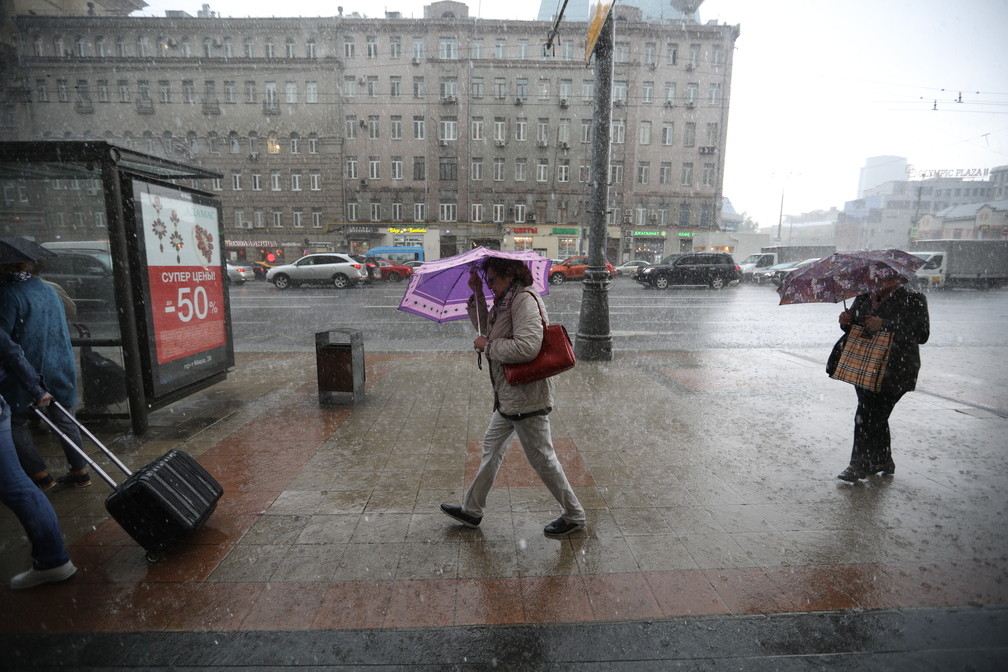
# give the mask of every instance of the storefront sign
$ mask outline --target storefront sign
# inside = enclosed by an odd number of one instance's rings
[[[666,232],[662,231],[634,231],[632,235],[635,237],[666,237]]]
[[[990,175],[990,168],[926,169],[918,171],[912,168],[907,171],[910,177],[916,177],[923,180],[927,179],[940,178],[983,179],[987,179]]]
[[[411,227],[403,228],[393,227],[388,227],[388,234],[423,234],[427,233],[427,228]]]
[[[266,248],[278,247],[277,241],[259,240],[261,241],[251,240],[230,240],[225,242],[225,248],[245,248],[249,247]]]
[[[538,232],[537,227],[513,227],[513,234],[537,234]]]
[[[677,236],[681,238],[690,238],[694,237],[695,234],[692,232],[679,232],[678,231]]]
[[[379,233],[377,227],[371,226],[347,226],[345,230],[346,234],[375,234]]]
[[[580,230],[576,228],[552,228],[552,235],[578,235]]]

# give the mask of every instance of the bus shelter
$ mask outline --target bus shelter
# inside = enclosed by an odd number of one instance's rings
[[[0,210],[0,236],[30,239],[50,251],[38,264],[37,273],[68,297],[67,314],[78,364],[78,415],[82,418],[129,418],[137,435],[147,431],[149,413],[223,380],[235,364],[219,199],[201,188],[204,181],[221,177],[201,168],[155,157],[103,142],[0,142],[0,181],[4,197]]]

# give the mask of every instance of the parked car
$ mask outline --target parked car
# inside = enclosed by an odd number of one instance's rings
[[[226,265],[227,273],[225,277],[227,283],[243,283],[250,279],[254,279],[254,274],[251,267],[244,265],[235,265],[228,263]]]
[[[371,258],[361,254],[351,254],[350,257],[354,260],[362,265],[366,273],[366,278],[365,282],[369,283],[380,279],[380,274],[377,262]]]
[[[775,271],[774,273],[770,275],[770,282],[776,286],[780,286],[787,274],[793,271],[819,260],[819,258],[809,258],[796,263],[792,267],[785,269]]]
[[[651,262],[640,260],[631,260],[619,265],[615,267],[616,275],[621,276],[625,275],[630,276],[640,268],[651,265]]]
[[[741,278],[741,270],[729,253],[715,252],[696,252],[666,257],[658,264],[642,268],[634,276],[635,280],[646,288],[666,289],[670,286],[708,286],[714,289],[721,289],[726,286],[737,285]]]
[[[406,265],[397,263],[386,259],[373,257],[367,257],[367,262],[374,265],[378,272],[378,278],[387,282],[398,282],[408,277],[413,274],[413,269]]]
[[[580,257],[571,257],[559,263],[552,266],[549,272],[549,282],[556,284],[561,284],[568,280],[582,279],[588,267],[588,256],[582,256]],[[615,269],[610,263],[606,262],[605,266],[611,277],[615,277],[616,273]]]
[[[40,274],[42,278],[63,288],[74,302],[79,312],[103,312],[114,311],[116,305],[112,270],[111,255],[104,252],[89,252],[64,249],[54,249],[55,256],[43,260]]]
[[[404,265],[414,269],[414,270],[426,262],[417,260],[404,262]]]
[[[307,283],[324,284],[331,284],[340,289],[355,285],[363,284],[368,279],[364,265],[345,254],[331,253],[316,253],[306,255],[292,263],[273,267],[267,272],[267,279],[281,290]]]

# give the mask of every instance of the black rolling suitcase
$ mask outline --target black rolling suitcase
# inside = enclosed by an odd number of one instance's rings
[[[76,448],[93,469],[114,489],[105,502],[106,509],[125,531],[145,549],[149,560],[158,560],[167,548],[196,531],[210,516],[223,493],[223,489],[213,476],[183,450],[172,450],[133,473],[80,422],[73,418],[83,434],[98,446],[128,477],[119,485],[86,454],[80,446]],[[35,409],[41,419],[66,442],[75,445],[40,410]],[[53,400],[53,404],[72,418],[63,407]]]

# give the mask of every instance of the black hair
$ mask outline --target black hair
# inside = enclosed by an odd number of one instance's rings
[[[533,283],[531,272],[527,264],[523,261],[489,256],[479,266],[484,273],[488,270],[493,270],[498,277],[506,277],[511,278],[512,283],[516,283],[523,287],[531,286]]]

